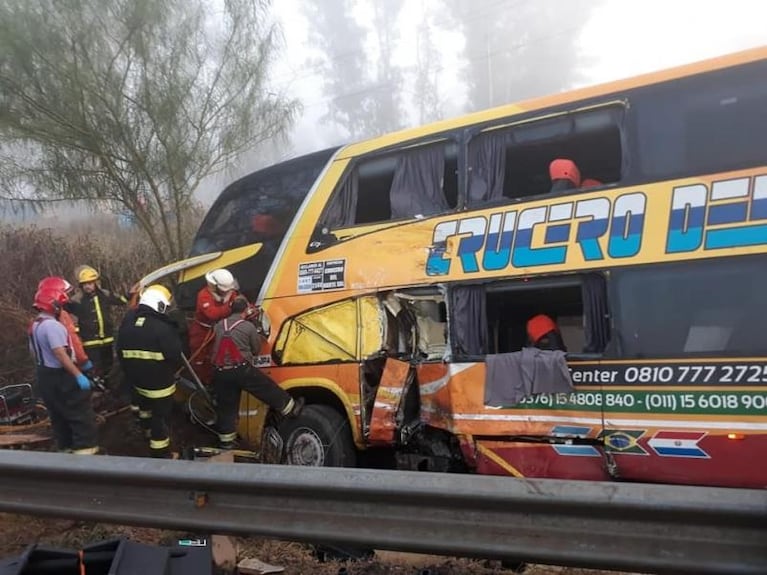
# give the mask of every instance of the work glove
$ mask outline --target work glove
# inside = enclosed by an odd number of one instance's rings
[[[243,319],[250,320],[257,320],[260,312],[259,308],[255,305],[251,304],[241,313]]]
[[[81,390],[85,390],[86,391],[91,389],[91,381],[83,374],[81,373],[76,376],[77,383]]]
[[[88,372],[94,369],[94,365],[90,359],[86,361],[86,362],[80,369],[84,372]]]

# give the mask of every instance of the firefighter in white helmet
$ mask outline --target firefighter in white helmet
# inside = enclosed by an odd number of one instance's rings
[[[235,278],[227,269],[220,268],[207,272],[205,276],[207,285],[200,290],[197,295],[194,320],[189,329],[189,342],[192,366],[200,379],[207,384],[211,383],[212,375],[212,368],[210,360],[210,351],[212,343],[212,329],[215,323],[231,314],[231,305],[238,292],[239,287]]]
[[[169,422],[175,389],[175,372],[182,363],[182,345],[177,326],[167,315],[172,299],[171,293],[162,285],[150,285],[141,294],[137,308],[127,313],[118,331],[117,344],[118,359],[128,381],[136,390],[139,403],[139,419],[149,439],[150,454],[154,457],[171,457]]]

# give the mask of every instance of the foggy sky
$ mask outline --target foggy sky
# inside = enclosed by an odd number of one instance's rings
[[[282,159],[349,142],[349,132],[342,126],[326,121],[327,114],[343,94],[327,93],[327,72],[354,58],[366,58],[365,71],[374,77],[379,47],[373,25],[373,1],[384,8],[402,6],[397,16],[380,20],[391,29],[382,30],[393,38],[390,59],[402,82],[397,88],[402,113],[398,121],[402,128],[417,125],[414,59],[420,48],[418,30],[426,26],[434,46],[435,92],[439,106],[434,118],[450,117],[476,109],[477,85],[471,93],[470,73],[485,70],[497,77],[509,68],[528,67],[536,72],[525,77],[524,85],[509,85],[503,92],[489,87],[486,101],[496,105],[527,97],[604,82],[765,44],[764,20],[767,15],[767,4],[756,0],[641,0],[364,0],[274,0],[273,15],[281,26],[285,43],[271,75],[273,89],[301,99],[303,111],[290,134],[289,142],[252,152],[231,169],[206,180],[196,194],[208,205],[230,181]],[[348,49],[329,55],[318,47],[319,24],[308,7],[319,10],[331,5],[351,5],[350,11],[339,16],[361,29],[360,50]],[[372,79],[362,91],[391,89]],[[481,51],[470,40],[482,39],[483,26],[487,27],[486,44]],[[509,23],[509,34],[497,29],[498,22]],[[583,19],[571,11],[576,4],[584,9]],[[337,44],[344,45],[347,39],[342,37]]]

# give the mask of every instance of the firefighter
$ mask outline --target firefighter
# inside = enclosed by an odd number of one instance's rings
[[[254,313],[244,296],[236,296],[233,301],[229,316],[216,323],[214,328],[215,338],[212,355],[213,377],[213,387],[216,399],[217,429],[220,448],[227,449],[235,448],[237,415],[242,391],[250,393],[284,416],[297,417],[303,406],[303,398],[295,400],[274,381],[255,367],[254,360],[260,351],[261,341],[257,328],[248,318]]]
[[[211,382],[210,350],[212,343],[212,328],[215,323],[231,314],[231,304],[237,293],[238,286],[233,274],[224,268],[210,271],[205,276],[207,285],[197,293],[195,316],[189,331],[189,343],[191,355],[191,363],[200,380],[206,384]]]
[[[75,363],[83,373],[87,374],[93,370],[93,363],[87,355],[77,330],[75,322],[71,315],[64,308],[60,312],[58,319],[66,328],[69,336]],[[56,276],[49,276],[41,280],[38,285],[38,290],[50,289],[63,292],[70,298],[75,288],[64,278]]]
[[[543,314],[539,314],[527,320],[526,329],[529,343],[533,346],[543,350],[557,350],[566,352],[567,350],[559,329],[556,323],[550,316]]]
[[[79,333],[87,354],[93,363],[97,374],[105,377],[110,373],[113,363],[113,326],[110,316],[108,306],[124,306],[128,304],[128,299],[123,296],[118,296],[100,286],[100,273],[91,266],[83,265],[76,270],[77,279],[80,289],[71,299],[66,309],[77,316]]]
[[[48,411],[55,441],[59,450],[79,454],[94,454],[98,452],[97,424],[90,397],[91,383],[73,361],[71,338],[66,328],[58,319],[62,309],[69,299],[64,291],[45,287],[36,291],[33,306],[39,313],[29,328],[30,347],[36,360],[36,381],[37,389]]]
[[[182,344],[175,323],[166,315],[172,299],[171,293],[162,285],[151,285],[140,294],[138,307],[125,315],[118,332],[117,341],[118,360],[128,381],[136,390],[139,403],[139,419],[149,440],[150,453],[152,457],[166,458],[171,457],[169,423],[175,389],[174,373],[182,362]]]

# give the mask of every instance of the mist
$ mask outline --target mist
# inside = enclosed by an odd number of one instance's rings
[[[257,169],[294,156],[481,109],[621,78],[764,44],[763,20],[767,6],[755,0],[708,1],[538,0],[280,0],[272,4],[272,16],[281,33],[281,45],[269,75],[271,91],[299,100],[300,110],[287,137],[268,142],[247,153],[232,167],[202,181],[195,196],[208,206],[228,183]],[[67,210],[68,214],[79,213],[77,207]]]

